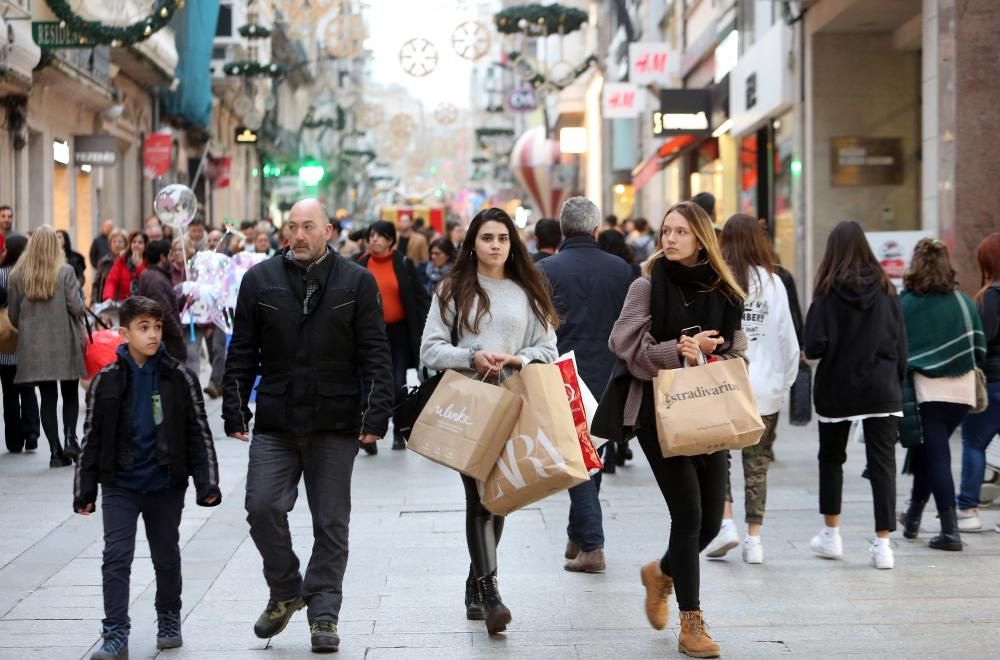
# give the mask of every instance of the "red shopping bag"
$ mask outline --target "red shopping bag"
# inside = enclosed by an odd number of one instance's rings
[[[123,343],[119,333],[115,330],[106,329],[93,332],[91,340],[87,343],[85,355],[85,364],[87,371],[87,378],[92,379],[101,369],[115,361],[118,347]]]
[[[571,351],[558,359],[555,363],[559,368],[565,387],[585,464],[587,470],[604,468],[597,453],[592,439],[589,432],[589,425],[579,378],[577,371],[574,352]]]

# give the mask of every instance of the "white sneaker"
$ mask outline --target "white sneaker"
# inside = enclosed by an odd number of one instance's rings
[[[762,564],[764,558],[762,544],[759,540],[753,541],[748,537],[744,539],[742,546],[742,558],[745,563],[750,564]]]
[[[877,569],[894,569],[894,553],[887,539],[885,542],[879,543],[873,542],[869,549],[871,556],[870,561],[871,565]]]
[[[978,513],[972,513],[967,510],[958,509],[957,513],[958,527],[960,532],[979,532],[983,529],[981,520],[978,515]]]
[[[842,538],[838,532],[831,534],[822,531],[810,540],[810,546],[814,553],[820,557],[828,559],[843,559],[843,549]]]
[[[705,549],[706,556],[712,558],[722,558],[731,550],[735,548],[740,544],[740,539],[735,524],[731,521],[724,521],[718,534]]]

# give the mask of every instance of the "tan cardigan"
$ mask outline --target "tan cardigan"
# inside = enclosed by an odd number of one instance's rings
[[[623,422],[625,426],[635,426],[642,401],[643,382],[652,382],[660,370],[683,368],[677,349],[677,339],[658,343],[650,333],[652,323],[650,304],[652,285],[650,278],[642,277],[633,282],[629,290],[621,313],[612,330],[608,345],[612,352],[623,361],[632,376],[632,380],[626,402]],[[721,359],[746,359],[748,343],[746,335],[739,329],[732,339],[731,345],[726,352],[712,354]]]

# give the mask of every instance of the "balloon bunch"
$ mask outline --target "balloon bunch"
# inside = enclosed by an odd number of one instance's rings
[[[214,324],[227,334],[232,333],[232,312],[235,308],[240,285],[245,274],[251,267],[266,259],[266,255],[253,253],[240,253],[233,257],[210,251],[202,251],[195,255],[190,266],[188,279],[181,284],[181,292],[190,297],[191,302],[187,307],[181,322],[187,324]]]

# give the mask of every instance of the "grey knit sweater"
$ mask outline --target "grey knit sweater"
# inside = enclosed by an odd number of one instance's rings
[[[467,331],[461,332],[457,348],[451,344],[451,327],[455,308],[450,305],[446,313],[446,320],[442,319],[438,295],[434,296],[422,336],[420,359],[424,366],[437,371],[452,369],[467,375],[476,373],[470,367],[470,356],[476,349],[519,356],[526,363],[537,360],[547,363],[553,363],[558,358],[556,332],[552,327],[546,328],[535,318],[523,288],[511,280],[499,280],[480,275],[478,280],[490,299],[490,311],[481,321],[479,335],[473,335]],[[475,318],[478,305],[474,303],[470,315]]]

